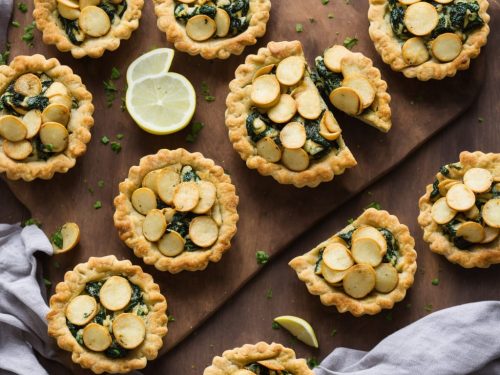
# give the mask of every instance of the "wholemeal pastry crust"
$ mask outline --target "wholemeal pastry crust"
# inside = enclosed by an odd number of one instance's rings
[[[57,0],[34,0],[35,7],[33,12],[33,16],[37,27],[43,35],[43,42],[49,45],[55,45],[59,51],[64,52],[70,51],[74,58],[80,58],[87,56],[94,58],[98,58],[102,56],[106,50],[113,51],[119,47],[121,40],[129,39],[133,31],[138,28],[142,9],[144,4],[144,0],[127,0],[127,9],[117,23],[113,23],[109,31],[106,35],[97,38],[91,37],[85,40],[79,45],[73,44],[62,27],[58,18],[57,5]]]
[[[161,31],[166,33],[167,40],[172,43],[177,50],[188,53],[191,55],[200,55],[205,59],[227,59],[231,54],[240,55],[246,46],[253,45],[257,42],[257,39],[265,34],[266,30],[266,26],[270,16],[271,4],[271,0],[250,0],[249,14],[252,15],[248,28],[242,33],[233,37],[225,38],[209,39],[208,41],[196,42],[189,37],[186,32],[185,26],[179,23],[175,17],[174,12],[176,4],[175,0],[154,0],[155,8],[155,12],[157,16],[157,26]]]
[[[351,224],[343,229],[342,232],[351,230],[362,225],[367,225],[389,229],[398,242],[400,256],[397,266],[401,271],[399,275],[399,281],[396,288],[388,293],[381,293],[374,290],[364,298],[356,299],[349,296],[340,287],[336,287],[329,284],[321,277],[314,272],[315,266],[319,256],[320,249],[325,247],[335,235],[323,242],[307,253],[291,260],[289,264],[297,273],[299,279],[305,282],[308,290],[311,294],[320,296],[321,303],[327,306],[335,305],[338,311],[342,313],[348,311],[355,316],[360,316],[366,314],[373,315],[378,313],[383,309],[391,309],[395,303],[400,301],[405,297],[407,289],[413,285],[417,265],[416,260],[417,254],[414,248],[415,242],[410,233],[408,227],[400,223],[396,216],[390,214],[386,211],[369,208]]]
[[[225,351],[222,355],[222,357],[218,356],[213,359],[212,365],[208,367],[204,370],[203,375],[227,375],[235,373],[246,365],[258,361],[272,359],[284,366],[286,370],[296,375],[314,375],[313,371],[308,368],[305,359],[297,359],[293,350],[285,347],[283,345],[275,343],[268,344],[264,342],[260,342],[254,345],[247,344],[239,348]]]
[[[116,209],[113,217],[115,226],[118,230],[120,238],[134,251],[135,255],[143,259],[146,264],[153,265],[160,271],[167,271],[171,273],[177,273],[184,270],[193,271],[205,269],[210,262],[218,262],[222,256],[230,247],[230,242],[237,229],[236,224],[239,218],[237,211],[237,206],[239,199],[229,176],[225,174],[222,167],[215,165],[214,161],[206,158],[200,153],[190,153],[183,148],[174,150],[162,149],[156,154],[143,157],[140,161],[139,166],[130,167],[128,178],[119,185],[120,194],[115,198],[114,203]],[[135,211],[130,200],[132,193],[139,188],[145,175],[150,171],[177,164],[190,165],[196,170],[201,179],[212,182],[217,190],[217,201],[220,207],[222,218],[222,224],[219,229],[219,235],[217,240],[211,247],[204,250],[189,252],[185,251],[175,257],[166,257],[158,249],[157,245],[147,240],[142,233],[142,222],[145,218]]]
[[[294,172],[279,164],[269,162],[257,154],[256,148],[249,139],[246,127],[246,119],[252,106],[250,95],[252,79],[255,73],[260,67],[277,63],[289,56],[304,56],[300,41],[284,41],[282,42],[270,42],[266,48],[260,48],[257,55],[248,55],[244,63],[237,68],[234,79],[229,84],[230,92],[226,100],[226,125],[229,131],[229,136],[234,148],[240,155],[250,169],[255,169],[264,176],[270,175],[281,184],[292,184],[297,187],[315,187],[322,182],[331,181],[335,175],[340,175],[347,169],[358,164],[340,136],[338,140],[340,148],[338,153],[332,152],[320,160],[313,162],[306,170],[299,172]]]
[[[490,30],[488,24],[490,17],[487,13],[489,5],[488,0],[477,0],[480,7],[479,14],[485,23],[480,29],[475,30],[469,34],[467,39],[463,45],[461,53],[453,60],[443,64],[433,57],[429,60],[421,65],[415,66],[408,65],[403,59],[401,50],[402,44],[394,34],[390,24],[386,17],[386,9],[388,5],[388,0],[369,0],[370,5],[368,13],[368,18],[370,22],[369,33],[370,37],[374,43],[376,49],[381,56],[384,62],[390,65],[393,70],[400,71],[408,78],[415,78],[424,81],[431,79],[442,79],[448,76],[454,76],[458,70],[464,70],[469,68],[470,60],[477,57],[479,55],[481,47],[486,44],[488,35]]]
[[[56,286],[56,293],[50,298],[50,310],[47,316],[49,335],[56,338],[58,346],[64,350],[72,352],[72,358],[74,362],[99,374],[103,372],[116,373],[124,373],[145,367],[148,360],[156,359],[159,349],[163,346],[162,338],[167,334],[167,317],[166,313],[167,305],[166,299],[160,292],[160,288],[153,280],[152,276],[143,272],[141,268],[132,264],[129,260],[118,261],[115,256],[111,255],[102,258],[92,257],[85,263],[78,264],[73,270],[66,273],[63,281]],[[91,351],[80,345],[72,335],[66,324],[65,310],[68,303],[82,292],[87,282],[101,280],[114,275],[120,275],[126,277],[134,284],[142,288],[144,300],[150,309],[146,323],[146,338],[140,346],[128,353],[127,357],[118,359],[111,359],[100,353]]]
[[[484,244],[475,244],[468,250],[461,250],[454,245],[442,231],[439,225],[432,220],[431,212],[432,204],[430,196],[433,189],[431,184],[427,185],[425,195],[420,198],[419,203],[420,213],[418,217],[418,222],[424,231],[423,240],[428,242],[431,250],[436,253],[445,256],[450,262],[458,264],[465,268],[487,268],[491,265],[500,263],[500,237],[490,243]],[[493,175],[496,181],[500,181],[500,153],[469,152],[465,151],[460,153],[459,161],[462,167],[461,171],[454,171],[454,177],[461,177],[468,169],[476,167],[488,169]]]
[[[29,56],[16,56],[9,65],[0,66],[0,93],[4,92],[13,81],[23,74],[28,72],[39,73],[44,73],[56,81],[64,84],[78,103],[78,108],[71,110],[71,116],[67,128],[70,133],[67,147],[63,152],[44,161],[21,162],[13,160],[6,156],[0,146],[0,172],[5,172],[7,177],[13,180],[22,179],[26,181],[31,181],[37,178],[44,179],[51,179],[56,172],[65,173],[76,164],[76,158],[84,154],[91,137],[90,130],[95,122],[92,117],[94,110],[91,93],[87,90],[80,77],[73,72],[68,66],[62,65],[54,58],[47,59],[39,54]]]

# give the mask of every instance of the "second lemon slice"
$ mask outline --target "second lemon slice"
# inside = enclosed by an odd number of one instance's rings
[[[127,70],[127,81],[128,85],[132,85],[132,82],[137,81],[147,76],[150,76],[168,72],[174,56],[174,50],[169,48],[159,48],[151,51],[143,55],[142,55],[132,62]]]
[[[287,330],[294,336],[299,340],[312,347],[318,348],[318,342],[314,330],[308,322],[301,318],[293,316],[281,316],[274,319],[274,321]]]

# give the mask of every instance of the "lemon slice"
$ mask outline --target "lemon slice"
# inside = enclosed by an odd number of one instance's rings
[[[299,340],[312,347],[318,348],[318,342],[315,334],[313,329],[309,323],[303,319],[293,316],[281,316],[274,319],[274,321],[287,330],[294,336]]]
[[[143,55],[142,55],[131,63],[127,71],[127,81],[128,85],[145,77],[168,72],[174,56],[174,50],[169,48],[159,48],[151,51]]]
[[[196,105],[196,97],[194,89],[190,82],[182,75],[175,73],[164,73],[145,77],[140,80],[132,82],[127,91],[126,98],[126,104],[128,112],[139,126],[144,130],[150,133],[158,135],[169,134],[180,130],[189,124],[194,113]]]

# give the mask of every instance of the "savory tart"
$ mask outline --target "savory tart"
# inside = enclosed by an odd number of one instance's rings
[[[204,370],[203,375],[257,375],[261,374],[278,375],[314,375],[313,371],[309,369],[305,359],[297,359],[293,350],[276,343],[268,344],[264,342],[260,342],[254,345],[247,344],[239,348],[225,351],[221,357],[214,357],[212,365]]]
[[[229,84],[230,92],[226,101],[226,125],[229,130],[229,137],[234,147],[250,169],[257,169],[261,175],[270,175],[281,184],[292,184],[298,187],[308,186],[314,187],[325,181],[331,181],[333,177],[356,165],[356,161],[342,138],[340,126],[322,98],[311,77],[301,44],[299,41],[286,42],[270,42],[266,48],[261,48],[257,55],[249,55],[243,64],[237,68],[234,80]]]
[[[155,154],[143,157],[139,165],[130,168],[128,178],[119,185],[120,194],[114,200],[115,207],[114,222],[121,238],[134,252],[136,256],[143,258],[145,263],[153,265],[159,270],[177,273],[183,270],[195,271],[205,269],[209,262],[218,262],[222,256],[230,247],[230,241],[236,232],[238,196],[229,176],[211,160],[205,158],[199,153],[190,153],[183,149],[170,150],[164,149]]]
[[[0,172],[6,172],[8,179],[31,181],[36,178],[51,179],[56,172],[65,173],[75,165],[77,157],[85,153],[87,143],[91,140],[90,129],[94,123],[92,115],[94,110],[92,103],[92,96],[83,84],[79,76],[74,74],[69,67],[61,65],[56,58],[46,59],[41,54],[31,56],[18,56],[8,65],[0,66]]]
[[[461,152],[459,162],[445,165],[440,169],[433,184],[427,186],[425,195],[420,198],[419,202],[420,214],[417,220],[424,231],[424,240],[430,244],[430,248],[433,252],[443,255],[451,262],[456,263],[465,268],[477,267],[486,268],[493,264],[500,263],[500,153],[484,153],[477,151],[472,153],[468,152]]]
[[[80,58],[87,56],[94,58],[101,57],[106,50],[113,51],[119,47],[121,40],[129,39],[133,31],[138,27],[144,0],[34,0],[35,8],[33,14],[37,28],[42,32],[44,44],[55,44],[58,49],[63,52],[71,51],[73,57]]]
[[[56,286],[56,293],[50,298],[50,310],[47,316],[49,335],[57,339],[59,347],[72,353],[72,361],[97,373],[122,373],[145,367],[148,360],[154,360],[163,344],[162,339],[167,333],[166,298],[160,293],[160,289],[151,276],[127,260],[118,261],[114,255],[100,258],[92,257],[87,262],[77,265],[74,270],[66,273],[63,281]]]
[[[471,60],[479,55],[481,47],[486,44],[489,31],[488,24],[490,17],[486,12],[489,5],[488,0],[439,0],[435,1],[425,0],[371,0],[368,15],[370,21],[369,34],[384,62],[390,65],[393,70],[400,71],[407,77],[425,81],[431,79],[442,79],[448,76],[454,76],[458,70],[464,70],[468,68]]]
[[[406,226],[400,223],[396,216],[391,215],[386,211],[369,208],[352,223],[307,253],[291,260],[289,264],[297,273],[299,279],[305,282],[310,294],[319,295],[322,303],[327,306],[335,305],[338,311],[342,313],[348,311],[355,316],[378,314],[382,309],[389,309],[405,297],[406,290],[412,286],[417,266],[416,260],[417,256],[414,246],[415,242]]]
[[[383,132],[388,132],[392,126],[391,117],[391,110],[389,106],[391,98],[387,91],[387,84],[381,77],[380,71],[374,67],[371,59],[360,53],[355,53],[340,45],[335,45],[325,50],[323,56],[318,56],[315,60],[315,72],[312,76],[315,83],[325,97],[328,97],[333,106],[349,115],[353,116]]]
[[[267,22],[270,16],[271,0],[155,0],[155,12],[158,18],[157,27],[165,33],[169,42],[173,43],[176,49],[194,55],[200,54],[204,59],[227,59],[231,54],[240,55],[246,46],[255,44],[258,37],[265,35]]]

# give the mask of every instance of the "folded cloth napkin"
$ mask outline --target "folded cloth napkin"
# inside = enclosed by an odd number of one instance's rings
[[[12,15],[13,0],[0,0],[0,53],[4,50],[6,46],[7,38],[8,27],[10,23],[11,13]]]
[[[459,375],[466,374],[489,375],[500,374],[500,301],[486,301],[457,306],[436,312],[406,327],[387,337],[369,352],[340,348],[335,349],[314,371],[316,375]]]

